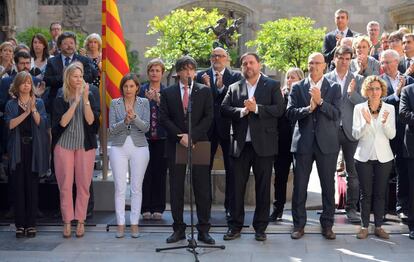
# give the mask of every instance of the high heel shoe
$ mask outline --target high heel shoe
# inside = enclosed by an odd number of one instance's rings
[[[71,224],[70,222],[68,223],[65,222],[64,224],[63,231],[63,237],[66,238],[70,238],[71,236]]]
[[[138,238],[139,236],[139,234],[138,225],[131,225],[131,237],[134,238]]]
[[[78,221],[78,222],[76,230],[76,237],[79,238],[83,237],[85,232],[84,223],[83,221]]]
[[[123,238],[124,236],[125,229],[125,225],[118,225],[117,227],[116,238]]]

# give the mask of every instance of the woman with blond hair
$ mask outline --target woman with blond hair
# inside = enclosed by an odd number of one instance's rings
[[[369,55],[372,44],[368,36],[357,36],[353,41],[353,46],[355,58],[351,60],[350,69],[351,72],[356,72],[361,75],[365,77],[372,75],[380,75],[380,63],[374,58]]]
[[[8,144],[9,164],[15,185],[14,190],[15,194],[14,199],[15,223],[16,227],[16,238],[26,237],[36,237],[36,219],[38,204],[38,191],[39,173],[43,173],[47,171],[49,154],[48,145],[48,135],[46,130],[47,122],[47,118],[44,105],[42,99],[35,97],[33,82],[30,73],[23,71],[16,75],[12,84],[10,91],[14,98],[8,101],[6,105],[5,116],[5,121],[10,132],[8,140]]]
[[[102,40],[99,34],[95,33],[91,33],[93,34],[88,35],[85,40],[84,42],[84,46],[80,51],[81,54],[91,59],[93,63],[94,67],[98,72],[98,75],[93,79],[92,84],[99,88],[100,84],[100,77],[102,70]]]
[[[361,221],[361,228],[357,236],[358,239],[366,239],[368,236],[368,228],[370,219],[371,207],[372,202],[373,206],[375,229],[375,235],[380,238],[389,239],[389,234],[382,229],[386,191],[388,184],[388,179],[392,168],[394,156],[390,144],[390,140],[394,138],[396,133],[395,118],[395,107],[382,101],[382,97],[387,96],[387,86],[384,80],[377,76],[368,76],[363,83],[361,91],[361,95],[367,98],[366,102],[355,105],[353,115],[353,121],[352,134],[355,139],[359,140],[354,157],[355,161],[355,165],[359,179],[361,198],[360,197]]]
[[[71,236],[71,220],[77,220],[76,236],[81,238],[84,234],[84,224],[89,196],[89,188],[92,176],[97,145],[96,135],[99,128],[99,101],[95,101],[94,95],[89,91],[89,87],[85,82],[83,76],[83,67],[77,63],[72,63],[66,68],[63,78],[63,92],[56,97],[54,104],[54,108],[52,120],[52,150],[54,150],[54,156],[55,172],[60,192],[60,204],[62,216],[64,224],[63,235],[66,239]],[[72,187],[74,179],[77,191],[76,197],[75,208],[74,208],[72,196]]]
[[[13,57],[14,47],[12,43],[7,41],[0,44],[0,78],[14,75],[16,73],[16,69],[14,64]]]

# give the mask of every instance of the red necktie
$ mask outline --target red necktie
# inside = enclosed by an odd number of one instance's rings
[[[188,86],[184,86],[184,92],[182,101],[184,112],[186,113],[187,111],[189,99]]]

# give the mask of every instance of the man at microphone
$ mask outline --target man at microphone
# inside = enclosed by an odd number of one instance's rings
[[[193,82],[196,72],[197,63],[191,56],[183,56],[177,60],[175,66],[179,82],[161,91],[160,112],[160,121],[167,132],[166,152],[168,160],[170,191],[171,212],[174,221],[173,226],[174,233],[166,239],[167,243],[173,243],[185,239],[185,233],[186,225],[183,220],[184,198],[184,187],[186,168],[186,164],[175,164],[176,147],[178,143],[187,148],[189,143],[188,128],[188,114],[189,107],[191,107],[192,137],[192,143],[196,148],[199,141],[208,141],[207,133],[210,127],[213,117],[213,104],[211,92],[205,85]],[[193,165],[193,178],[192,178],[198,221],[197,225],[198,235],[198,240],[208,244],[214,244],[215,240],[208,233],[210,228],[211,194],[211,190],[209,178],[209,166]]]

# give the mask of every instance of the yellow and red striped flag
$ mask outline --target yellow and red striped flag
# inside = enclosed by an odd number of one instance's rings
[[[129,67],[126,49],[121,22],[118,11],[116,0],[102,0],[102,52],[103,70],[105,73],[105,87],[106,91],[105,100],[108,109],[112,99],[120,96],[119,84],[123,76],[129,72]]]

